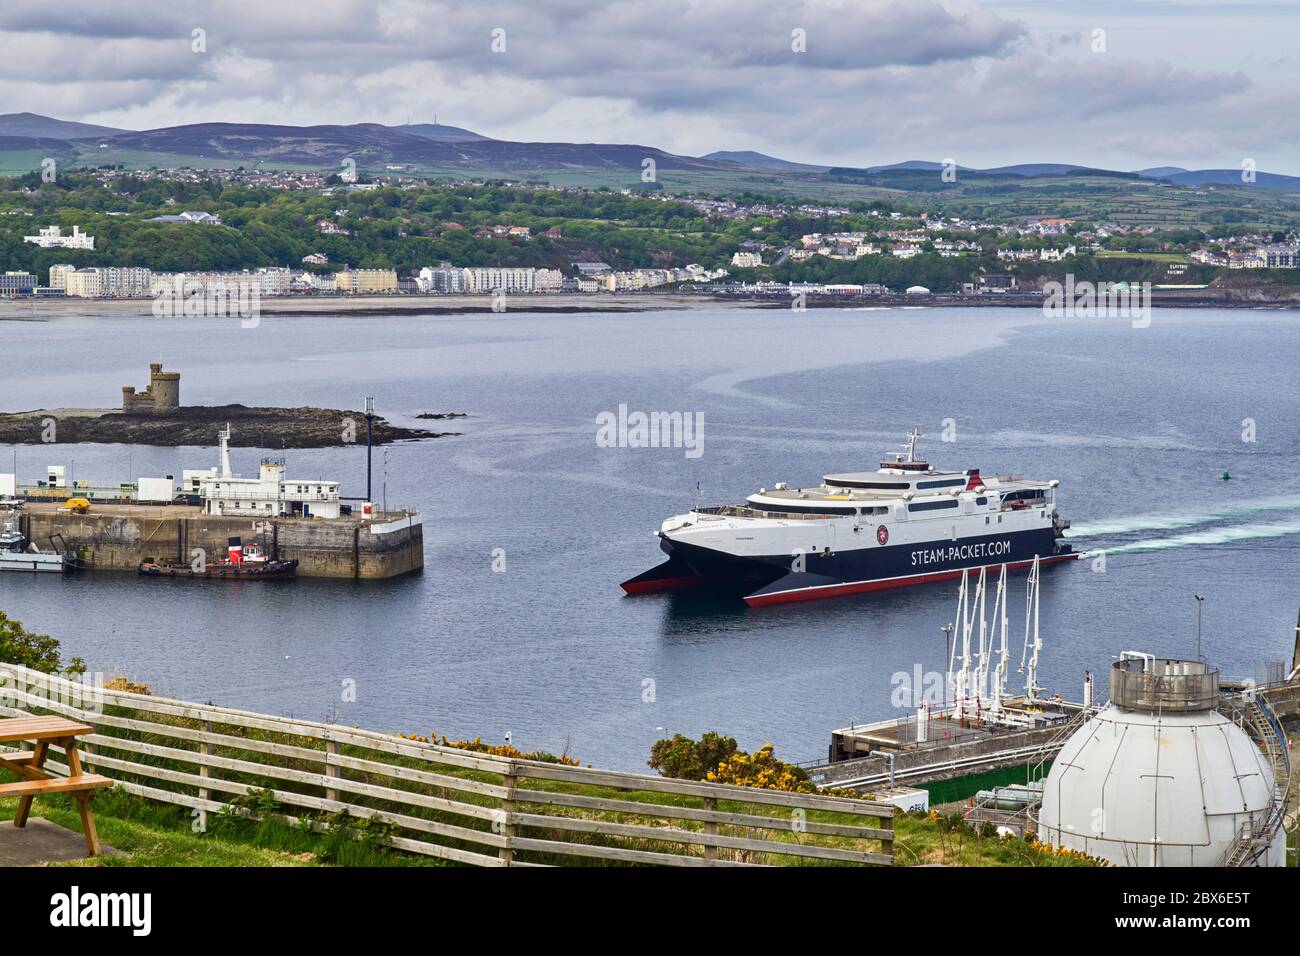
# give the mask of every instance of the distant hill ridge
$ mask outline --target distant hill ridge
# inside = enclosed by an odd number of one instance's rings
[[[489,138],[469,130],[458,127],[439,124],[430,124],[426,123],[414,124],[407,124],[388,128],[432,140],[445,141],[485,140]]]
[[[74,139],[113,136],[127,131],[114,128],[56,119],[28,112],[0,114],[0,137],[19,137],[69,140]]]
[[[859,179],[941,171],[943,163],[914,159],[898,163],[860,167],[835,167],[795,162],[759,152],[719,150],[700,157],[678,155],[653,147],[635,144],[520,142],[494,139],[465,128],[434,123],[420,123],[391,126],[374,123],[302,126],[215,122],[133,131],[69,121],[26,112],[0,115],[0,151],[43,150],[94,160],[84,151],[104,145],[108,149],[233,161],[331,167],[350,157],[360,165],[394,164],[531,173],[559,169],[628,172],[630,184],[648,157],[661,169],[733,171],[746,168],[803,177]],[[1035,177],[1085,175],[1160,179],[1186,186],[1242,185],[1240,169],[1189,170],[1171,165],[1132,171],[1108,170],[1064,163],[1028,163],[981,169],[958,167],[959,175]],[[1254,177],[1257,188],[1300,190],[1300,177],[1261,172]]]

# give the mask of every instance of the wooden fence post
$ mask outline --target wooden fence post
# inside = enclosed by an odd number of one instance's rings
[[[518,807],[515,797],[518,785],[518,778],[515,761],[511,760],[506,771],[503,775],[503,783],[506,793],[501,802],[502,817],[501,832],[507,843],[499,849],[499,859],[505,867],[513,864],[513,839],[519,830],[514,818]]]
[[[206,832],[207,824],[207,812],[206,808],[200,808],[198,818],[201,828],[201,832]],[[201,752],[206,756],[211,756],[214,752],[214,746],[209,742],[204,742],[200,747]],[[210,767],[206,764],[201,764],[199,770],[199,777],[207,779],[210,775]],[[198,793],[199,799],[210,799],[210,790],[206,787],[200,787]],[[211,720],[204,720],[204,730],[208,733],[213,733],[213,724]]]
[[[200,745],[200,752],[207,756],[213,755],[213,745],[206,742]],[[200,764],[199,771],[200,778],[208,778],[210,775],[210,767],[206,764]],[[200,787],[198,793],[200,799],[208,799],[210,795],[209,789],[205,787]],[[213,725],[211,720],[204,720],[204,732],[211,733],[213,729]]]
[[[715,862],[718,858],[718,847],[706,845],[704,848],[704,858]],[[718,826],[716,822],[709,821],[704,823],[703,830],[704,834],[717,835],[718,831]],[[717,799],[713,797],[706,797],[703,801],[705,810],[713,811],[717,811]]]
[[[326,762],[325,773],[326,777],[336,778],[340,778],[340,769],[338,765]],[[326,754],[336,756],[339,754],[339,745],[337,741],[333,740],[327,740],[325,746]],[[333,801],[338,801],[338,791],[328,787],[325,792],[325,799]]]

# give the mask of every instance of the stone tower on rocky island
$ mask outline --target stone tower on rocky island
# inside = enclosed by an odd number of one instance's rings
[[[150,385],[142,392],[138,394],[133,386],[124,386],[122,408],[123,413],[150,413],[179,408],[180,372],[163,372],[161,363],[150,363]]]

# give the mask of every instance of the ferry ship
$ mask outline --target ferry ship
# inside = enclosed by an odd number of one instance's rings
[[[1056,511],[1057,480],[1030,480],[1018,475],[982,476],[979,470],[939,471],[915,456],[919,430],[910,430],[906,447],[874,471],[825,475],[819,486],[792,488],[783,483],[749,496],[744,506],[700,507],[666,519],[657,534],[668,561],[621,584],[629,595],[703,586],[739,591],[749,606],[761,606],[855,594],[959,578],[964,570],[1005,565],[1014,570],[1029,567],[1037,557],[1043,566],[1079,557],[1062,538],[1069,525]]]

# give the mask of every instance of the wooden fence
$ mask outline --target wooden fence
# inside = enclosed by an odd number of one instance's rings
[[[0,716],[56,712],[96,728],[84,741],[83,762],[134,795],[188,808],[206,825],[208,813],[233,813],[257,819],[272,813],[296,824],[370,831],[391,848],[463,864],[492,866],[574,864],[740,865],[780,863],[893,864],[893,806],[865,800],[782,792],[517,759],[422,743],[371,731],[92,687],[0,662]],[[54,759],[47,766],[66,774],[66,766]]]

